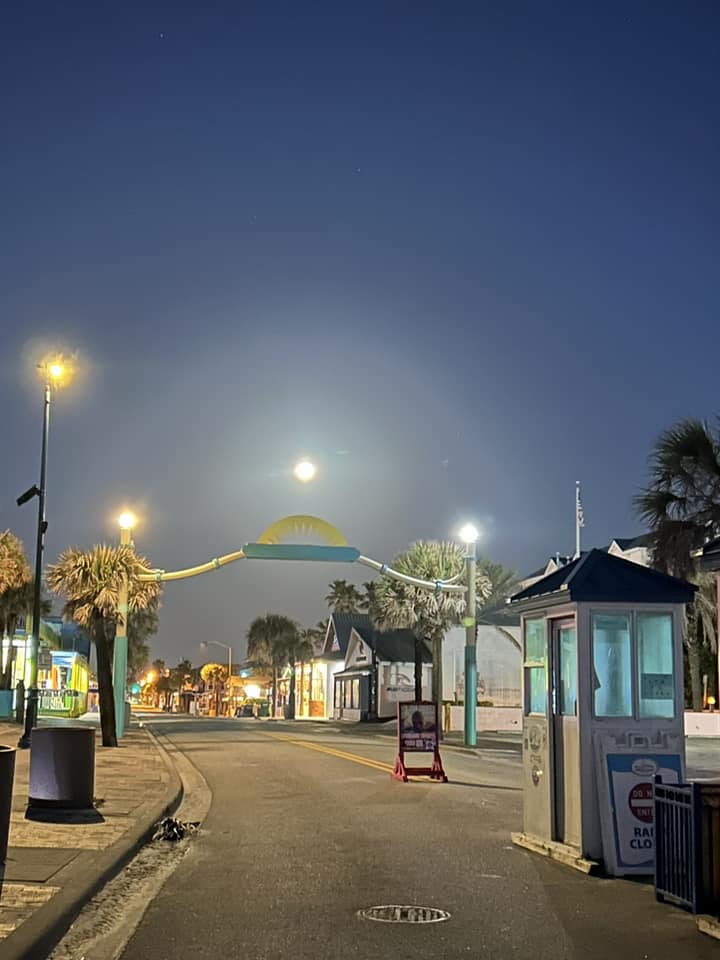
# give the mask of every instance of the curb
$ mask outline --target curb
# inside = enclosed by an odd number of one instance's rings
[[[143,819],[106,850],[94,852],[94,856],[83,864],[82,876],[73,879],[0,943],[1,960],[45,960],[72,924],[82,909],[136,854],[152,838],[157,822],[174,812],[180,804],[183,792],[182,783],[167,753],[153,733],[143,727],[161,756],[170,774],[170,781],[164,798],[156,802]]]
[[[707,915],[701,915],[695,918],[698,931],[720,941],[720,921],[714,917]]]

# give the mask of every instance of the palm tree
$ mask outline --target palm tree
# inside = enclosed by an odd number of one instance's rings
[[[433,699],[440,704],[442,697],[442,641],[448,629],[458,623],[465,610],[465,595],[460,593],[449,593],[426,590],[394,580],[382,580],[377,584],[376,595],[377,608],[376,625],[381,629],[409,628],[415,632],[415,699],[422,700],[422,647],[424,643],[432,650],[433,664]],[[401,573],[428,581],[449,580],[461,577],[465,566],[464,549],[454,542],[419,541],[394,559],[391,566]],[[479,605],[492,593],[492,586],[486,574],[478,570],[476,586]]]
[[[707,644],[717,655],[717,599],[719,575],[715,580],[714,590],[711,580],[698,574],[693,554],[708,539],[720,533],[720,433],[698,419],[683,419],[661,434],[650,456],[650,477],[648,485],[635,499],[636,510],[650,528],[652,561],[654,566],[664,572],[694,581],[700,588],[690,609],[685,641],[691,685],[693,709],[701,709],[702,693],[700,660],[702,646]],[[709,615],[711,605],[715,607],[715,619]]]
[[[0,595],[4,594],[8,589],[14,589],[28,582],[32,576],[25,554],[23,543],[9,530],[0,533]]]
[[[216,716],[220,716],[220,688],[227,682],[229,675],[227,666],[217,663],[210,662],[203,665],[200,670],[201,677],[205,684],[209,684],[215,695],[215,701],[216,705],[215,710]]]
[[[8,655],[5,668],[0,677],[0,689],[10,689],[16,649],[12,643],[18,619],[32,607],[33,594],[32,589],[33,585],[32,574],[25,556],[23,543],[11,531],[7,530],[0,534],[0,653],[1,655],[3,638],[7,632],[9,639]]]
[[[354,613],[360,611],[363,600],[362,595],[355,586],[342,579],[336,579],[329,586],[330,591],[325,599],[326,602],[333,613]]]
[[[720,533],[720,433],[712,431],[707,424],[695,419],[684,419],[660,435],[650,457],[650,480],[647,488],[634,499],[639,514],[650,527],[654,563],[659,569],[680,577],[690,577],[695,571],[695,562],[690,554],[708,539]]]
[[[263,617],[259,617],[252,621],[247,632],[247,658],[254,667],[272,672],[272,690],[273,716],[277,705],[278,676],[281,670],[288,664],[288,649],[295,640],[298,628],[294,621],[282,615],[268,613]]]
[[[128,679],[133,680],[148,666],[150,652],[149,639],[157,633],[159,622],[159,617],[157,605],[129,612],[127,626],[128,652]]]
[[[490,581],[491,593],[478,605],[479,609],[485,608],[492,609],[504,603],[506,599],[512,595],[517,584],[517,576],[515,572],[487,558],[480,557],[477,561],[477,566],[479,573],[485,576]]]
[[[0,675],[0,689],[10,690],[17,650],[13,643],[13,638],[19,621],[23,616],[27,619],[31,615],[34,598],[34,578],[31,579],[14,588],[8,589],[0,595],[0,638],[7,634],[9,641],[7,660],[4,669]],[[47,600],[41,599],[41,616],[46,616],[50,614],[52,607]]]
[[[378,581],[369,581],[362,584],[364,592],[361,596],[358,606],[359,610],[368,614],[370,620],[374,622],[377,612],[377,593]]]
[[[129,615],[139,610],[157,609],[160,601],[161,585],[155,581],[138,581],[137,576],[151,567],[149,562],[128,545],[111,546],[97,545],[86,551],[76,547],[64,550],[56,563],[47,568],[47,583],[54,592],[64,595],[66,600],[64,613],[87,630],[96,647],[100,714],[103,746],[117,747],[113,685],[112,680],[112,658],[118,597],[123,581],[127,577]]]

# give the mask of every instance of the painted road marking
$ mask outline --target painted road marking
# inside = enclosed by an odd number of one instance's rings
[[[377,770],[384,773],[393,773],[394,766],[376,760],[307,741],[294,738],[290,736],[279,734],[266,734],[271,738],[342,759],[348,760]]]

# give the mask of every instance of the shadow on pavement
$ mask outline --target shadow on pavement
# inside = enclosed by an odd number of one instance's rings
[[[53,824],[74,825],[96,824],[105,822],[105,817],[95,808],[78,810],[70,809],[64,809],[29,806],[26,811],[25,816],[26,820]]]

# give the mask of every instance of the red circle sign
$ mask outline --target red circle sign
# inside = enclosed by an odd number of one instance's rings
[[[645,823],[653,823],[653,785],[645,782],[637,784],[631,788],[628,798],[629,806],[632,813],[637,819]]]

